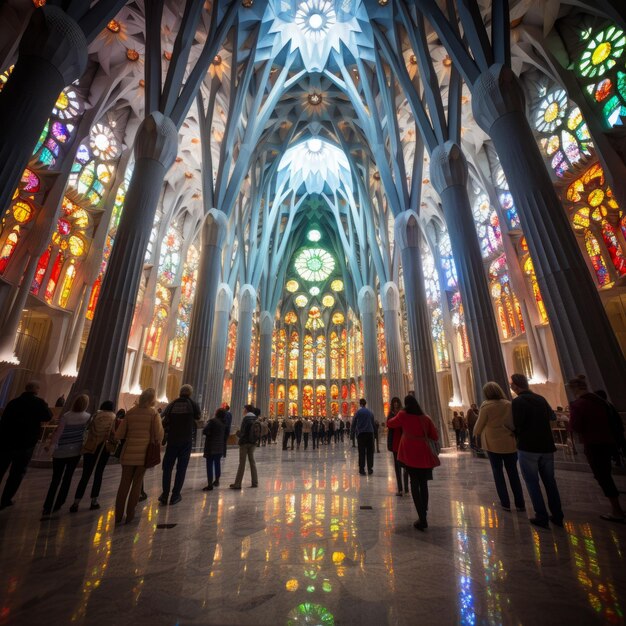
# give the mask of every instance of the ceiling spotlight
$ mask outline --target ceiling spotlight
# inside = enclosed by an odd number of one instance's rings
[[[322,141],[318,138],[312,138],[307,141],[307,147],[310,152],[315,153],[319,153],[322,149]]]
[[[324,19],[320,13],[314,12],[309,16],[308,21],[309,26],[313,30],[319,30],[323,25]]]

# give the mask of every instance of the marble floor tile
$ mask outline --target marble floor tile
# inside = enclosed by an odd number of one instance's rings
[[[113,505],[120,474],[119,465],[107,467],[98,511],[89,511],[88,497],[77,514],[68,513],[69,504],[49,520],[40,521],[41,510],[51,471],[31,468],[12,507],[0,512],[0,626],[56,624],[173,625],[179,624],[367,626],[435,624],[589,625],[623,623],[626,600],[626,527],[599,519],[607,504],[590,473],[562,471],[557,473],[567,521],[564,529],[537,530],[528,523],[526,514],[505,512],[498,507],[488,461],[462,453],[445,453],[430,485],[429,528],[424,534],[412,528],[416,516],[411,497],[396,497],[391,454],[376,454],[374,475],[362,477],[357,474],[356,451],[348,442],[316,450],[282,451],[278,445],[256,450],[260,488],[251,490],[247,473],[241,492],[227,489],[236,472],[237,450],[229,450],[219,488],[207,493],[204,460],[194,454],[188,470],[182,502],[170,508],[159,505],[161,467],[148,471],[145,485],[150,497],[138,510],[141,519],[131,526],[114,527]],[[620,489],[626,489],[626,478],[616,477]],[[80,476],[78,469],[70,497]]]

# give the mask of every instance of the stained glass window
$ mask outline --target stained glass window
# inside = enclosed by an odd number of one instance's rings
[[[295,305],[300,308],[302,308],[306,306],[308,302],[308,301],[307,297],[301,294],[297,296],[296,296],[294,300]]]
[[[296,313],[292,311],[289,311],[285,316],[284,320],[286,324],[291,325],[296,324],[298,320]]]
[[[20,227],[16,224],[7,237],[0,253],[0,273],[4,273],[5,270],[18,242],[19,238]]]
[[[173,283],[177,275],[180,265],[181,260],[180,256],[180,252],[182,245],[182,237],[175,226],[170,226],[164,239],[161,245],[159,263],[159,282],[169,285]]]
[[[502,247],[501,234],[498,216],[495,210],[491,205],[487,196],[481,189],[474,185],[473,190],[473,215],[483,258],[487,258],[499,251]]]
[[[449,237],[447,233],[443,233],[440,239],[439,246],[439,250],[442,268],[444,273],[445,280],[445,284],[448,289],[458,289],[458,280]]]
[[[285,287],[288,292],[293,293],[299,290],[299,284],[294,280],[290,280],[286,283]]]
[[[334,271],[335,265],[335,261],[331,254],[325,250],[320,248],[306,248],[299,253],[295,260],[295,268],[298,273],[304,280],[309,281],[317,282],[325,280]]]
[[[323,296],[322,301],[322,305],[325,307],[330,308],[334,306],[335,300],[333,296],[329,294],[327,294]]]
[[[522,266],[525,274],[528,277],[540,317],[542,323],[546,323],[548,320],[547,314],[539,288],[532,260],[527,253],[522,262]]]
[[[332,319],[333,324],[338,325],[340,325],[344,323],[345,319],[343,313],[339,312],[337,312],[333,314]]]
[[[341,292],[343,289],[343,281],[339,279],[336,279],[331,282],[331,289],[336,292]]]
[[[66,307],[68,302],[71,291],[72,285],[76,274],[76,270],[75,261],[71,260],[69,265],[66,271],[61,288],[61,292],[59,298],[59,306]]]

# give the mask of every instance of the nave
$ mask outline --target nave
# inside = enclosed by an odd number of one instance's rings
[[[410,497],[396,497],[391,453],[375,454],[374,476],[358,476],[355,450],[348,442],[311,451],[282,451],[279,445],[258,449],[259,489],[248,489],[247,475],[240,493],[226,488],[236,471],[236,450],[229,448],[219,489],[204,494],[204,458],[193,456],[180,504],[166,508],[158,506],[161,467],[149,471],[145,482],[149,497],[138,524],[114,528],[114,498],[119,479],[119,466],[109,466],[105,474],[100,511],[81,510],[74,516],[63,510],[45,523],[38,520],[49,477],[48,470],[31,468],[10,515],[0,515],[0,625],[17,625],[60,624],[149,624],[318,625],[515,624],[620,624],[626,599],[626,528],[599,520],[604,500],[589,473],[557,471],[566,518],[565,529],[542,530],[531,527],[524,514],[503,512],[496,503],[488,461],[471,457],[468,453],[444,453],[431,488],[428,532],[422,534],[413,528],[415,510]],[[618,487],[626,489],[626,478],[617,475]]]

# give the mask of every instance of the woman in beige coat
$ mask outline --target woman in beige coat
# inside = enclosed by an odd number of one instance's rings
[[[507,399],[501,387],[496,382],[487,382],[483,388],[483,392],[486,399],[480,407],[479,416],[473,431],[475,436],[481,435],[481,447],[487,451],[491,466],[497,492],[503,509],[507,511],[511,510],[510,500],[503,469],[506,470],[516,507],[518,511],[525,511],[525,503],[521,484],[517,468],[517,452],[512,415],[511,402]]]
[[[116,439],[125,441],[120,457],[120,463],[122,467],[122,475],[116,498],[115,521],[121,523],[126,508],[126,523],[133,521],[145,471],[146,452],[151,439],[160,443],[163,438],[163,429],[159,415],[155,407],[155,389],[149,388],[142,392],[136,406],[130,409],[116,431]]]

